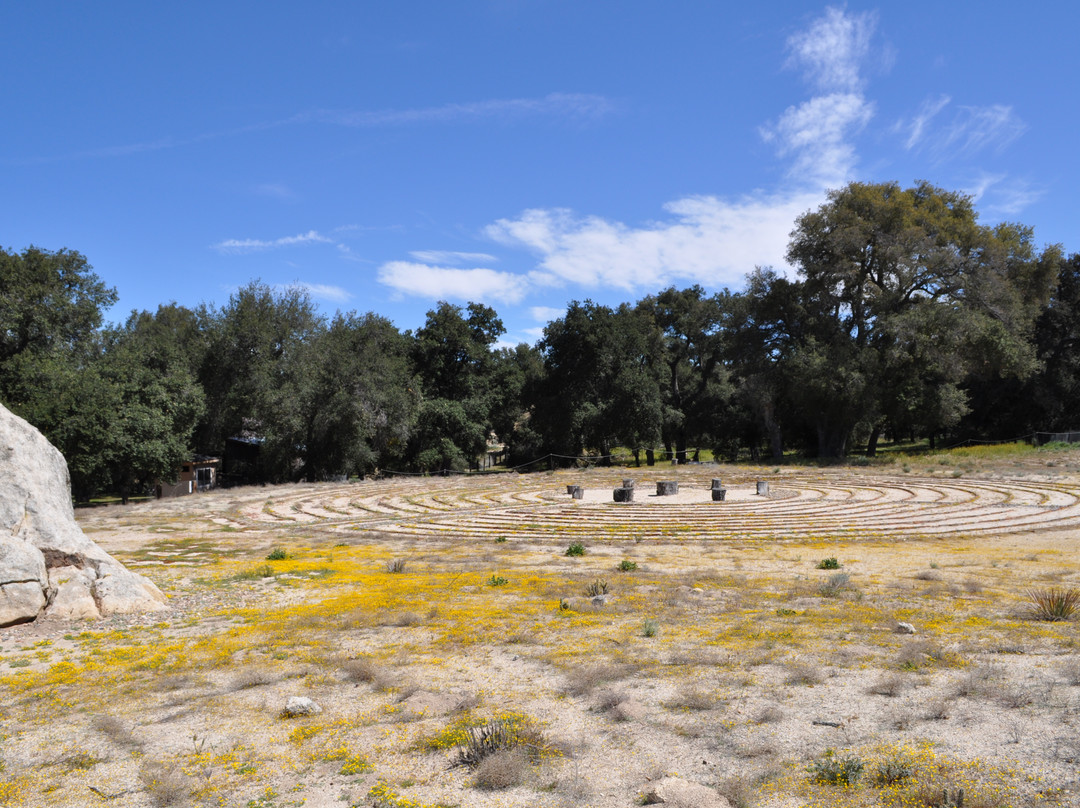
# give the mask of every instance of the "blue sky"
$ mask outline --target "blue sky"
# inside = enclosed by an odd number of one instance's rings
[[[633,301],[671,285],[737,289],[755,265],[783,267],[793,219],[847,181],[922,180],[974,194],[982,222],[1017,221],[1034,227],[1037,242],[1076,251],[1080,173],[1076,136],[1080,94],[1079,7],[1067,3],[933,2],[821,4],[770,1],[735,11],[731,3],[528,0],[332,3],[80,3],[43,1],[0,4],[0,246],[78,249],[121,297],[110,318],[167,302],[224,304],[231,291],[257,277],[272,285],[304,284],[322,310],[377,311],[404,329],[418,327],[438,299],[495,306],[507,326],[506,343],[532,342],[570,300]]]

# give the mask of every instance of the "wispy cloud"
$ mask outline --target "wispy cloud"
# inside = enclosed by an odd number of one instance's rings
[[[538,306],[534,306],[529,309],[530,314],[537,322],[546,323],[564,316],[566,310],[555,307]]]
[[[614,102],[601,95],[577,93],[551,93],[546,96],[531,98],[493,99],[416,108],[369,110],[343,109],[319,109],[302,111],[284,118],[182,137],[166,136],[147,141],[81,150],[64,154],[20,159],[2,158],[0,164],[26,165],[92,158],[117,158],[137,154],[181,147],[283,127],[316,124],[369,128],[438,123],[464,123],[497,119],[511,120],[525,118],[545,117],[584,122],[595,121],[613,112],[616,108]]]
[[[930,122],[950,103],[951,99],[948,95],[941,95],[936,98],[928,99],[923,102],[918,113],[908,121],[901,121],[895,128],[899,131],[906,131],[908,135],[905,144],[905,148],[910,150],[918,146],[924,139],[927,133]]]
[[[987,148],[999,151],[1007,146],[1026,131],[1027,125],[1014,114],[1011,106],[997,104],[986,107],[961,106],[956,117],[946,131],[942,148],[946,150],[955,149],[968,154],[980,151]]]
[[[765,142],[775,143],[779,157],[793,157],[788,177],[808,186],[820,188],[838,186],[851,177],[856,163],[857,154],[851,138],[862,130],[874,116],[874,105],[863,96],[864,79],[862,72],[876,25],[874,14],[850,14],[830,6],[822,17],[812,22],[807,29],[789,37],[787,44],[789,55],[787,67],[803,69],[805,78],[821,93],[798,105],[789,107],[777,121],[762,127],[760,133]]]
[[[924,101],[919,111],[909,120],[900,120],[894,130],[908,133],[904,145],[907,150],[926,151],[938,162],[972,156],[985,151],[1000,152],[1024,133],[1028,126],[1015,113],[1011,106],[1000,104],[985,106],[959,106],[951,118],[934,127],[941,119],[940,113],[951,103],[950,96],[942,96]]]
[[[977,201],[982,201],[982,211],[992,219],[1001,219],[1017,215],[1044,195],[1045,190],[1032,187],[1027,181],[1010,178],[1007,174],[999,173],[981,172],[965,191]]]
[[[793,156],[794,160],[788,171],[789,177],[823,187],[840,185],[851,176],[857,160],[857,154],[850,137],[863,129],[874,115],[874,105],[856,93],[837,93],[816,97],[796,107],[789,107],[775,125],[762,130],[762,135],[767,142],[776,142],[778,154],[782,157]]]
[[[279,288],[298,288],[304,290],[313,298],[333,302],[342,303],[346,302],[352,298],[352,294],[338,286],[323,284],[297,281],[290,284],[279,285]]]
[[[415,250],[408,254],[417,261],[428,264],[442,264],[457,265],[465,263],[488,263],[497,261],[496,257],[486,253],[430,250]]]
[[[212,245],[213,249],[225,254],[240,254],[315,243],[334,243],[334,240],[322,235],[314,230],[310,230],[306,233],[270,240],[248,239],[229,239]]]
[[[402,294],[432,299],[517,303],[523,298],[529,286],[529,279],[522,275],[483,268],[448,268],[419,263],[400,261],[384,263],[378,270],[378,281]]]
[[[256,195],[279,200],[291,200],[296,198],[296,194],[287,186],[281,183],[263,183],[255,186],[252,190]]]
[[[311,121],[353,127],[377,127],[427,123],[469,122],[475,120],[542,116],[589,120],[596,119],[613,111],[615,107],[612,101],[601,95],[573,93],[553,93],[537,98],[496,99],[462,103],[452,103],[422,108],[370,110],[316,110],[299,114],[291,120],[299,123]]]
[[[822,17],[814,21],[808,28],[789,37],[787,44],[789,54],[787,66],[804,69],[804,76],[822,92],[857,92],[863,88],[862,68],[870,49],[870,42],[876,27],[877,19],[873,13],[847,14],[842,8],[828,7]]]

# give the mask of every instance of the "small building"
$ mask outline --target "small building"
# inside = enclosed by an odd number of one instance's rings
[[[195,455],[192,459],[183,463],[176,483],[159,482],[156,488],[157,498],[162,498],[182,496],[213,489],[217,487],[221,459],[203,455]]]

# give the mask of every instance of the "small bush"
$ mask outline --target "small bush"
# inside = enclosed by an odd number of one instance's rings
[[[385,565],[385,569],[387,573],[396,574],[404,573],[406,569],[406,559],[400,558],[395,558],[387,561]]]
[[[182,772],[177,765],[158,762],[147,762],[142,765],[140,773],[140,779],[149,797],[151,803],[159,808],[180,804],[186,801],[192,790],[188,779]]]
[[[856,756],[838,757],[829,751],[823,759],[814,762],[806,769],[815,781],[832,785],[854,785],[861,777],[864,767],[863,761]]]
[[[587,585],[585,589],[586,596],[591,597],[595,597],[608,594],[608,583],[602,579],[597,579]]]
[[[824,597],[836,597],[848,588],[850,583],[850,575],[846,573],[835,573],[818,586],[818,593]]]
[[[643,621],[642,630],[643,637],[654,637],[657,635],[659,628],[659,622],[655,619],[650,618]]]
[[[636,571],[638,567],[637,563],[629,560],[624,560],[619,563],[617,570],[624,572],[629,572]]]
[[[1055,622],[1069,620],[1077,611],[1080,606],[1080,590],[1074,588],[1066,589],[1053,587],[1043,590],[1031,590],[1026,594],[1031,602],[1033,618],[1037,620]]]
[[[518,748],[508,750],[499,750],[482,759],[475,769],[474,780],[475,787],[485,790],[500,790],[520,785],[524,782],[528,769],[528,761],[526,755]]]
[[[875,784],[881,786],[889,786],[904,782],[913,776],[913,767],[910,761],[898,757],[879,762],[876,767],[873,778]]]
[[[569,545],[565,553],[566,556],[584,556],[586,553],[586,549],[584,545],[578,541]]]
[[[508,579],[500,575],[493,574],[487,581],[488,586],[497,587],[505,585],[509,583]]]
[[[868,693],[889,697],[895,697],[901,694],[907,687],[907,681],[901,676],[897,674],[889,674],[874,682],[868,689]]]
[[[804,663],[800,663],[789,666],[787,677],[785,677],[784,683],[788,685],[813,685],[820,684],[824,678],[821,670],[812,664]]]
[[[358,682],[370,683],[375,682],[381,673],[380,669],[370,658],[360,657],[362,658],[349,659],[341,664],[341,669],[347,680]]]
[[[506,543],[508,540],[506,536],[499,536],[494,539],[495,544],[496,543]]]
[[[266,558],[271,561],[287,560],[289,556],[286,550],[280,547],[274,547]]]
[[[549,745],[540,730],[529,720],[519,717],[511,718],[494,718],[480,726],[466,728],[464,741],[453,764],[455,766],[479,767],[484,760],[500,752],[515,750],[533,760],[539,760],[542,753]]]
[[[842,566],[835,557],[829,557],[821,560],[816,566],[817,569],[830,570],[834,570],[838,569]]]

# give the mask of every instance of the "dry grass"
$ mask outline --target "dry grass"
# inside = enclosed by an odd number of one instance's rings
[[[520,785],[524,782],[529,771],[529,763],[526,754],[520,749],[498,750],[483,759],[475,768],[473,780],[475,787],[484,790],[501,790]]]

